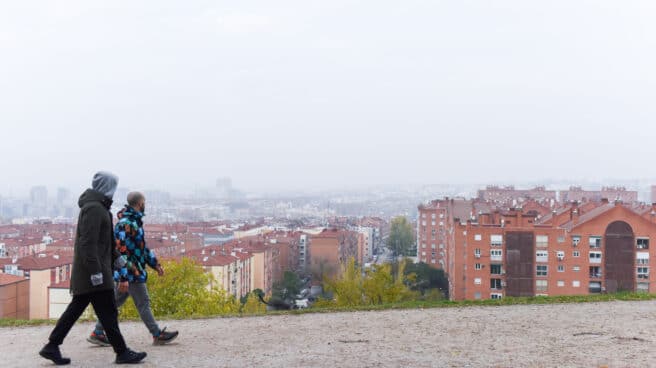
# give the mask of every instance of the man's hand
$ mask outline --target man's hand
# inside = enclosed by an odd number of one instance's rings
[[[95,287],[103,284],[103,275],[102,273],[99,273],[91,275],[91,284]]]
[[[121,281],[120,283],[119,281],[119,286],[118,291],[121,293],[127,293],[129,289],[129,282],[127,281]]]
[[[164,276],[164,271],[161,265],[159,263],[156,267],[156,270],[158,274],[159,277]]]

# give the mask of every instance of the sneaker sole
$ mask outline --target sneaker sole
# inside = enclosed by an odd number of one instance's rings
[[[125,361],[115,360],[115,364],[138,364],[144,360],[147,356],[146,352],[145,354],[144,352],[143,355],[138,359],[131,360]]]
[[[111,346],[111,344],[102,342],[102,341],[91,339],[93,338],[88,337],[87,340],[90,343],[99,346],[103,347],[107,347]]]
[[[153,345],[157,346],[161,345],[165,345],[170,343],[174,341],[178,336],[178,334],[177,333],[174,337],[166,341],[161,341],[156,339],[153,341]]]
[[[39,355],[46,359],[51,361],[56,365],[69,365],[71,362],[70,358],[63,358],[60,360],[53,357],[49,354],[42,351],[41,352],[40,350]]]

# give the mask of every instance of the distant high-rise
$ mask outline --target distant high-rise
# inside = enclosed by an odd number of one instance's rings
[[[216,184],[216,194],[218,198],[228,198],[230,197],[233,190],[232,185],[232,180],[228,177],[223,177],[225,178],[221,178],[217,179]]]
[[[113,199],[116,204],[121,205],[127,203],[127,196],[130,191],[130,189],[125,187],[119,187],[116,191],[114,196]]]
[[[34,205],[44,204],[44,206],[47,202],[48,194],[47,188],[44,186],[36,186],[31,188],[30,193],[30,202]]]
[[[49,214],[47,212],[48,208],[48,192],[46,186],[36,186],[31,188],[30,193],[30,198],[29,211],[26,211],[32,216],[36,217],[45,216]]]
[[[64,205],[69,204],[66,202],[69,202],[71,193],[68,189],[61,187],[57,189],[57,205],[61,206]]]

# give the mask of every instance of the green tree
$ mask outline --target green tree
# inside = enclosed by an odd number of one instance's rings
[[[297,274],[293,272],[289,271],[285,271],[283,275],[283,279],[279,282],[275,283],[273,286],[272,296],[277,299],[284,300],[295,297],[302,290],[303,283]]]
[[[410,289],[418,291],[424,296],[428,294],[432,296],[439,295],[433,291],[438,290],[446,297],[448,297],[448,279],[446,274],[443,270],[432,267],[426,263],[422,262],[418,263],[408,263],[404,271],[405,275],[415,274],[414,280],[409,283]]]
[[[392,219],[391,224],[390,233],[387,242],[387,247],[392,250],[394,256],[403,255],[409,255],[409,251],[414,248],[415,240],[415,233],[412,226],[403,215]]]

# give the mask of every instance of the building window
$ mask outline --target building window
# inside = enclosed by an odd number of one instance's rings
[[[536,292],[543,292],[547,291],[548,283],[548,281],[546,280],[536,280]]]
[[[432,226],[435,226],[436,224],[435,220],[434,222],[433,220],[431,223]]]
[[[502,266],[499,264],[491,264],[490,267],[490,273],[494,275],[501,275],[502,271]]]
[[[444,214],[442,213],[440,213],[439,218],[442,219],[444,218]]]
[[[434,219],[436,218],[436,214],[434,212],[432,215],[431,213],[431,218]]]
[[[426,249],[424,248],[426,248],[426,244],[424,243],[422,243],[422,248]]]
[[[599,236],[590,236],[589,238],[589,242],[590,248],[600,248],[601,246],[601,239],[603,239]]]
[[[580,281],[576,280],[572,281],[572,287],[576,287],[576,288],[580,287]]]
[[[580,251],[573,251],[573,257],[580,257]]]
[[[535,274],[538,276],[547,276],[547,272],[548,266],[546,265],[537,265],[536,268],[537,273]]]
[[[426,252],[424,252],[426,251],[422,252],[422,256],[426,256]]]
[[[589,254],[589,262],[592,263],[601,263],[602,253],[598,251],[590,251]]]
[[[501,261],[502,259],[502,250],[498,249],[494,249],[490,251],[490,260],[495,261]]]
[[[502,298],[502,294],[498,293],[491,293],[491,295],[490,293],[491,299],[500,299]]]
[[[563,251],[557,251],[557,259],[560,261],[564,260],[565,254],[565,252]]]
[[[579,272],[580,270],[580,266],[573,266],[572,270],[575,272]]]
[[[492,278],[494,279],[490,279],[490,284],[491,289],[502,289],[502,286],[501,279],[500,279]]]
[[[536,251],[536,262],[548,262],[548,252],[546,251]]]
[[[602,289],[601,282],[595,281],[597,282],[590,282],[589,285],[589,292],[592,293],[601,293]]]
[[[640,278],[648,279],[649,277],[649,267],[638,267],[637,270],[637,277]]]
[[[422,218],[426,218],[426,214],[424,213],[422,213]]]
[[[637,264],[642,265],[648,265],[649,263],[649,253],[647,252],[637,252],[636,257],[637,255]]]
[[[474,240],[477,241],[481,241],[482,239],[482,235],[480,234],[475,234],[474,236]]]
[[[476,248],[475,251],[475,256],[476,258],[480,258],[481,256],[481,252],[480,248]]]
[[[565,281],[561,280],[558,280],[557,282],[557,286],[560,287],[564,287],[565,285]]]
[[[565,266],[563,265],[558,265],[557,271],[560,272],[564,272],[565,270]]]
[[[536,238],[536,247],[544,248],[548,247],[548,236],[544,235],[537,235]]]
[[[434,259],[432,259],[431,262],[432,263],[434,263],[432,264],[436,263],[436,260]]]
[[[441,243],[439,246],[439,249],[444,249],[444,244]]]
[[[436,249],[436,244],[432,243],[434,244],[431,244],[431,248],[434,249]]]
[[[481,285],[481,278],[475,278],[474,280],[474,284],[477,285]]]
[[[581,238],[582,237],[578,236],[574,235],[576,236],[572,236],[572,245],[575,247],[579,245]]]
[[[560,243],[564,243],[565,241],[565,237],[563,236],[558,236],[557,238],[557,242]]]
[[[482,265],[480,263],[476,263],[475,265],[475,269],[477,270],[481,270],[482,269]]]
[[[491,246],[501,246],[503,243],[503,237],[504,236],[496,234],[498,235],[491,235],[490,238],[490,242]]]
[[[649,238],[637,238],[636,241],[636,245],[638,249],[649,249]]]
[[[592,278],[600,278],[601,276],[601,267],[597,266],[590,266],[589,269],[589,277]]]

